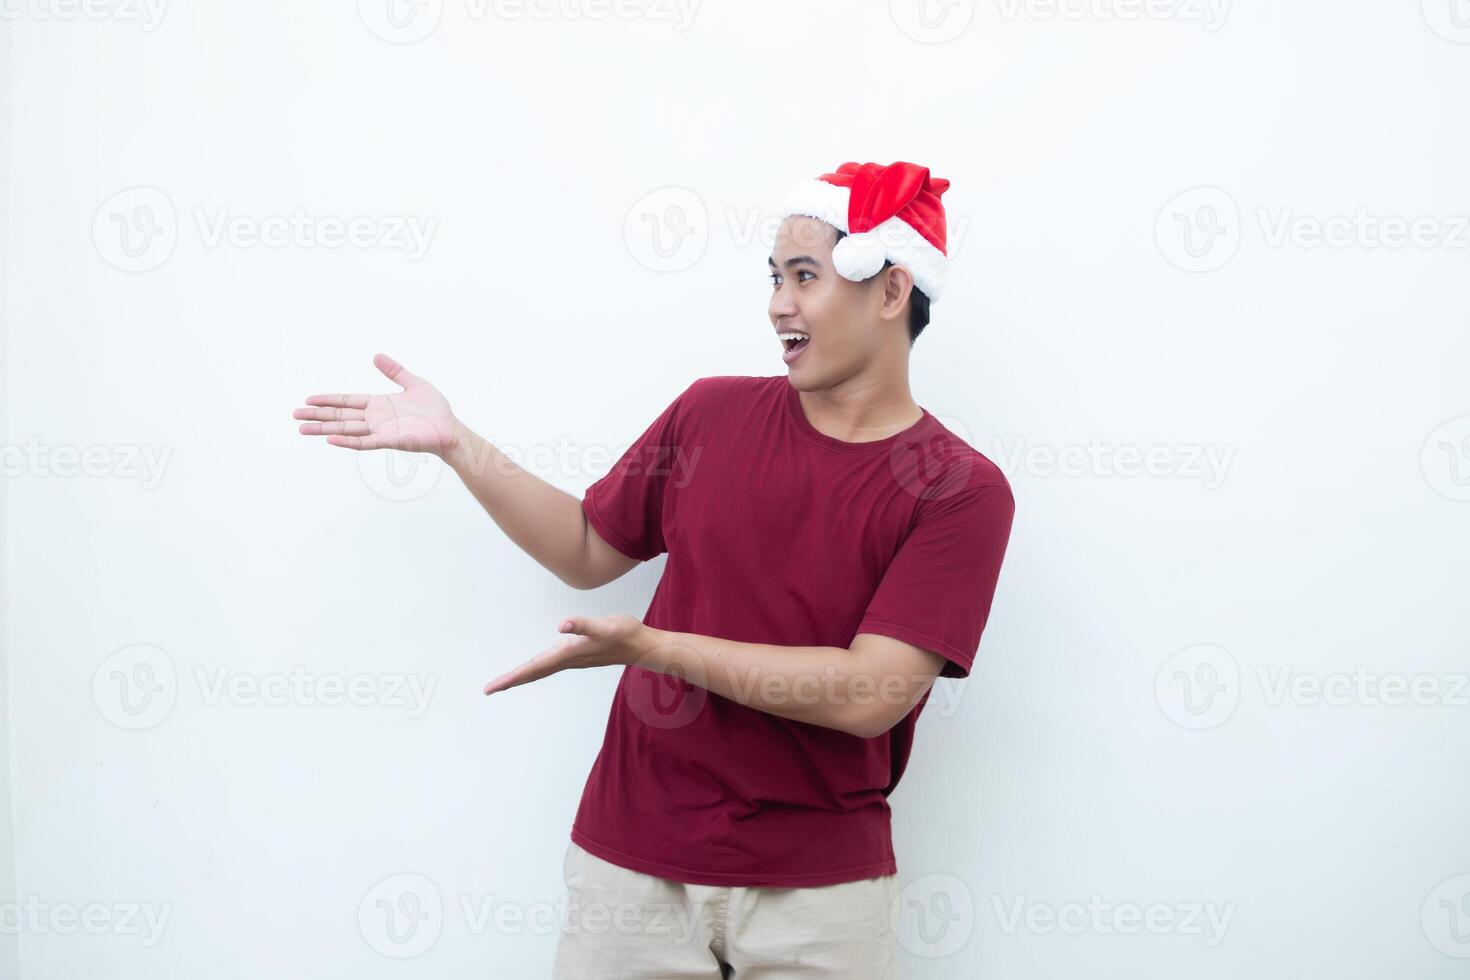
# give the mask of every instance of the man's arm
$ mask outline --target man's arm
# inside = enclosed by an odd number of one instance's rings
[[[485,439],[455,420],[453,442],[442,456],[484,509],[513,542],[567,585],[582,590],[597,588],[623,575],[640,562],[619,552],[602,539],[588,523],[580,500],[521,468]]]
[[[880,736],[908,714],[939,674],[946,660],[941,655],[890,637],[871,633],[858,633],[850,649],[831,646],[788,646],[741,642],[697,634],[661,630],[643,626],[635,665],[664,673],[671,673],[726,698],[781,717],[832,728],[865,738]]]
[[[386,449],[437,454],[454,468],[473,495],[514,543],[567,584],[579,589],[593,589],[617,578],[639,562],[609,546],[588,523],[579,500],[528,473],[458,421],[447,400],[437,388],[384,353],[374,356],[374,366],[404,390],[387,394],[327,393],[308,396],[306,406],[292,411],[303,435],[324,436],[329,444],[361,451]]]

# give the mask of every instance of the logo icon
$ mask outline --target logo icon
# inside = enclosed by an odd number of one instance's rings
[[[176,212],[168,196],[155,187],[135,186],[118,192],[103,202],[94,215],[92,226],[93,243],[98,253],[107,263],[124,272],[143,272],[158,268],[171,256],[177,242],[178,226]]]
[[[404,449],[378,449],[356,452],[359,476],[372,492],[390,501],[408,501],[418,499],[428,494],[437,486],[445,467],[442,457],[434,453],[412,451]],[[404,445],[418,445],[428,438],[423,420],[410,416],[400,416],[382,427],[383,435],[409,439]]]
[[[1426,899],[1421,909],[1421,922],[1425,936],[1436,949],[1448,956],[1459,958],[1470,958],[1470,874],[1462,874],[1447,879],[1434,888]]]
[[[889,452],[890,469],[896,480],[906,492],[923,500],[935,501],[955,495],[969,486],[972,469],[979,462],[972,451],[968,428],[959,420],[948,416],[935,416],[942,426],[963,441],[964,445],[957,444],[942,432],[926,425],[924,432],[912,433],[906,430],[896,438]]]
[[[709,219],[703,200],[692,190],[682,187],[665,187],[649,193],[634,204],[625,217],[624,228],[625,243],[635,260],[648,269],[659,272],[672,272],[689,268],[702,257],[709,240]]]
[[[1435,491],[1452,500],[1461,501],[1470,500],[1470,416],[1462,416],[1443,423],[1430,434],[1421,451],[1421,467],[1426,480]]]
[[[358,0],[359,15],[364,24],[375,36],[389,43],[398,44],[414,43],[426,37],[435,30],[441,18],[443,10],[443,0]]]
[[[360,932],[371,947],[382,955],[394,958],[410,958],[424,953],[436,943],[442,930],[443,920],[442,900],[437,887],[424,875],[404,873],[388,876],[371,887],[360,902],[358,916]]]
[[[1178,651],[1167,659],[1156,675],[1155,688],[1156,701],[1167,718],[1183,728],[1200,730],[1218,727],[1229,719],[1238,705],[1241,687],[1238,666],[1228,650],[1213,644],[1202,644]]]
[[[1155,228],[1156,243],[1162,255],[1176,267],[1188,272],[1208,272],[1221,268],[1233,258],[1239,245],[1241,234],[1239,211],[1233,198],[1225,191],[1215,187],[1203,186],[1184,191],[1169,201],[1157,216]]]
[[[178,689],[177,674],[171,659],[163,649],[150,644],[138,644],[119,649],[108,656],[97,669],[93,678],[93,698],[98,710],[106,719],[119,727],[130,730],[141,730],[155,726],[167,718],[176,702]]]
[[[953,40],[967,29],[974,17],[975,11],[975,0],[889,0],[890,17],[901,32],[910,38],[922,43],[935,44]]]
[[[680,659],[689,665],[688,671],[666,673],[643,666],[653,655],[648,655],[629,666],[620,682],[626,686],[625,696],[630,710],[642,721],[651,727],[664,730],[680,728],[692,722],[704,708],[708,695],[702,661],[692,655]]]
[[[1470,0],[1421,0],[1421,9],[1425,20],[1431,29],[1443,39],[1456,43],[1470,43]]]
[[[901,889],[890,908],[891,922],[900,946],[915,955],[926,958],[939,958],[952,955],[964,947],[973,932],[975,921],[973,897],[966,883],[959,878],[948,874],[929,874],[916,879]]]

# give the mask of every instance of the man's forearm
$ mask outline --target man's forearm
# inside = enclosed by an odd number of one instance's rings
[[[777,716],[868,737],[882,733],[911,708],[929,686],[928,679],[876,668],[857,652],[835,646],[788,646],[734,641],[710,636],[646,628],[636,666],[674,675],[724,697]]]
[[[482,507],[513,542],[562,581],[578,589],[591,586],[586,580],[587,526],[580,500],[520,467],[479,435],[456,421],[456,442],[443,456]]]

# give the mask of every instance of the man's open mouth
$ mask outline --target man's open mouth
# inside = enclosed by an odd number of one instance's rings
[[[801,332],[793,331],[780,334],[779,336],[785,348],[788,352],[804,347],[809,341],[809,335]]]

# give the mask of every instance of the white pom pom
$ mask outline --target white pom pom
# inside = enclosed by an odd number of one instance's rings
[[[847,235],[833,247],[832,257],[834,265],[839,274],[852,281],[863,281],[876,274],[882,267],[886,258],[884,246],[875,234],[866,232]]]

